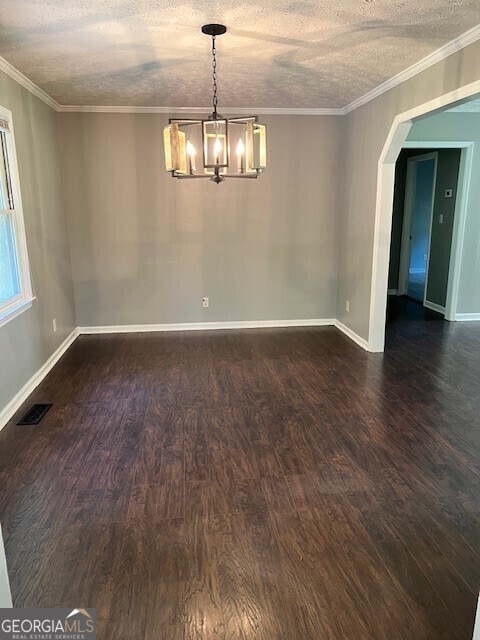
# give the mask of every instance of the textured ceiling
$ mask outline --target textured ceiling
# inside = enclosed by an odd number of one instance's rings
[[[161,0],[2,0],[0,19],[0,55],[61,104],[90,105],[118,105],[202,107],[211,104],[210,39],[200,33],[201,24],[220,21],[228,26],[228,34],[218,39],[219,73],[219,106],[232,107],[336,108],[345,106],[480,22],[480,0],[270,0],[266,1],[208,0],[192,1]]]

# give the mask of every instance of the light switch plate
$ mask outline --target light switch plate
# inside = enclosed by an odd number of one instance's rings
[[[451,198],[453,195],[453,189],[451,188],[445,190],[445,198]]]

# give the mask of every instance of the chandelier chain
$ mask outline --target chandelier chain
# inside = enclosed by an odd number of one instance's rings
[[[213,88],[213,113],[216,119],[217,111],[217,105],[218,101],[217,96],[217,71],[216,48],[216,37],[212,35],[212,66]]]

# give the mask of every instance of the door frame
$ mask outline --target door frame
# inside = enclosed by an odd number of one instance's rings
[[[429,217],[429,230],[427,254],[425,284],[423,305],[426,301],[426,295],[428,280],[428,271],[430,255],[430,249],[435,193],[436,181],[438,162],[438,151],[414,156],[407,159],[407,168],[405,186],[405,196],[400,255],[400,261],[398,283],[398,295],[406,295],[408,291],[409,274],[409,270],[411,254],[411,230],[413,222],[413,210],[416,191],[416,163],[432,159],[434,160],[434,173],[432,186],[431,203],[431,207]]]
[[[456,320],[462,256],[464,242],[466,218],[468,206],[473,161],[474,141],[406,141],[402,148],[459,149],[461,153],[458,177],[452,236],[445,308],[440,307],[426,300],[424,303],[427,307],[444,314],[445,319],[449,321]]]
[[[385,343],[386,313],[390,251],[395,171],[396,160],[411,128],[413,119],[426,114],[440,112],[448,105],[452,106],[480,92],[480,79],[470,83],[396,115],[394,119],[378,161],[377,170],[377,189],[375,209],[375,220],[370,300],[369,327],[367,350],[374,352],[383,352]],[[449,146],[455,148],[455,142],[448,142]],[[460,233],[456,235],[458,242]],[[429,147],[434,148],[430,141]],[[464,198],[469,197],[464,192]],[[455,255],[455,261],[460,258]],[[414,146],[419,146],[415,141]]]

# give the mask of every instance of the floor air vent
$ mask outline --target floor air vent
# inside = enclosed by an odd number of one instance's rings
[[[17,422],[17,425],[35,425],[39,424],[42,419],[53,405],[51,404],[34,404],[31,409],[27,412],[19,422]]]

